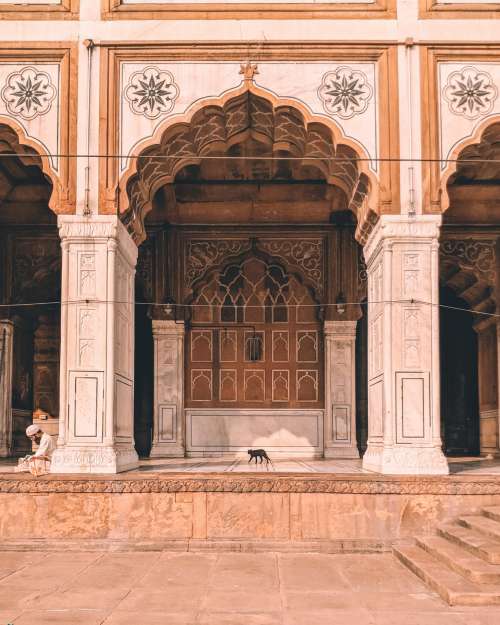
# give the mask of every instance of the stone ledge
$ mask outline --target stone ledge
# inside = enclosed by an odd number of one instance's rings
[[[97,552],[165,551],[172,552],[230,552],[253,553],[269,552],[292,553],[379,553],[391,551],[393,546],[393,541],[389,540],[354,539],[338,540],[306,540],[302,541],[274,540],[259,539],[255,540],[190,539],[186,540],[114,540],[110,539],[100,540],[32,539],[28,540],[10,540],[0,541],[0,550],[5,551],[25,551],[30,552],[39,551],[48,552],[52,551]]]
[[[270,476],[241,475],[235,474],[229,476],[225,473],[201,474],[169,473],[168,475],[151,473],[146,476],[137,472],[132,472],[126,476],[120,475],[49,475],[37,478],[29,475],[0,474],[0,493],[48,494],[53,493],[107,493],[111,494],[130,493],[294,493],[417,495],[500,495],[500,476],[392,476],[360,475],[352,476],[332,475],[274,474]]]

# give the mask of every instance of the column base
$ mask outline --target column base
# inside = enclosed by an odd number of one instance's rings
[[[8,446],[4,445],[0,445],[0,458],[6,458],[11,456],[11,450]]]
[[[363,458],[363,469],[369,470],[383,474],[404,475],[445,475],[449,474],[449,469],[447,461],[441,449],[437,447],[430,447],[400,446],[388,447],[369,445]]]
[[[335,447],[331,446],[324,449],[324,459],[359,459],[360,457],[359,451],[357,447],[351,447],[353,446],[345,447]]]
[[[113,474],[138,468],[139,464],[138,456],[134,448],[129,447],[123,448],[113,447],[68,446],[56,449],[52,457],[51,468],[51,473],[90,473]]]
[[[150,453],[149,458],[185,458],[185,449],[182,445],[167,443],[153,443]]]

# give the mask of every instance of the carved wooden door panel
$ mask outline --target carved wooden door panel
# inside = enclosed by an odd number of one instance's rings
[[[309,289],[301,283],[300,277],[289,273],[278,262],[256,255],[249,255],[241,261],[232,263],[210,273],[204,282],[196,289],[186,344],[187,354],[186,405],[190,407],[251,408],[317,408],[323,406],[323,361],[321,327],[318,318],[318,305]]]

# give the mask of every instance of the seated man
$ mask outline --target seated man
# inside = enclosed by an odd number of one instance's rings
[[[50,464],[50,459],[55,448],[55,444],[52,438],[49,434],[43,432],[38,425],[32,424],[26,430],[26,434],[30,440],[39,445],[36,451],[33,455],[28,455],[19,459],[16,472],[28,471],[36,475],[48,472],[48,468]]]

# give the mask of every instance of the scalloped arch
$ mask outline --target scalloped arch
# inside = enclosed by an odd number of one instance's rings
[[[42,172],[49,178],[52,184],[52,190],[49,202],[49,207],[53,212],[57,214],[61,196],[61,184],[59,178],[50,165],[50,155],[41,143],[31,137],[29,137],[23,127],[17,122],[8,116],[0,115],[0,126],[5,126],[9,128],[16,134],[19,145],[30,148],[36,152],[40,159]],[[21,161],[25,155],[20,154],[19,157]]]
[[[472,135],[459,142],[450,155],[450,161],[447,166],[442,175],[439,189],[441,212],[444,213],[449,209],[450,201],[448,190],[448,183],[450,179],[457,170],[457,161],[465,149],[473,145],[479,145],[484,141],[484,136],[487,132],[489,128],[496,124],[500,124],[500,115],[497,114],[490,117],[479,124]]]
[[[349,207],[358,218],[357,238],[363,240],[378,218],[378,179],[368,166],[369,157],[357,142],[344,136],[333,120],[312,113],[302,104],[290,98],[281,98],[251,83],[226,92],[222,97],[201,99],[193,104],[184,114],[167,119],[152,136],[137,144],[135,152],[119,182],[120,211],[123,220],[138,244],[145,238],[144,221],[146,215],[151,209],[154,195],[161,186],[173,181],[177,172],[187,165],[199,163],[204,155],[210,152],[223,152],[246,132],[262,142],[269,143],[272,152],[285,150],[302,159],[302,163],[312,162],[324,172],[327,182],[342,188],[348,197]],[[335,156],[342,161],[332,161]]]

